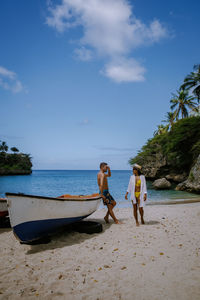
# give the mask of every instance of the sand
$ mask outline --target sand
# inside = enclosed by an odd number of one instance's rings
[[[0,229],[0,299],[82,299],[103,300],[101,299],[147,300],[200,299],[200,240],[199,236],[200,226],[200,203],[189,204],[145,206],[145,216],[146,224],[136,227],[132,214],[132,208],[116,208],[115,213],[124,223],[123,225],[109,224],[104,224],[103,219],[105,208],[96,212],[88,219],[97,220],[103,224],[103,233],[91,235],[72,232],[57,233],[49,244],[32,246],[19,244],[10,229]]]

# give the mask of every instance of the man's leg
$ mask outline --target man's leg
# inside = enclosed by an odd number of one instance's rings
[[[108,211],[105,217],[104,218],[105,222],[108,223],[109,223],[109,217],[110,213],[109,212],[109,208]],[[116,205],[116,201],[114,200],[113,199],[110,205],[112,206],[112,210]],[[111,217],[112,217],[112,216],[111,215]]]
[[[109,214],[113,219],[116,224],[119,224],[119,222],[115,216],[113,210],[113,205],[111,204],[107,204]]]
[[[141,223],[144,224],[145,224],[143,216],[144,216],[144,212],[143,207],[139,207],[139,210],[141,218]]]
[[[108,210],[105,217],[104,218],[105,222],[108,223],[109,223],[109,210]]]
[[[135,204],[133,203],[134,216],[136,221],[136,226],[139,226],[138,218],[137,209],[137,204]]]
[[[112,200],[111,204],[113,207],[113,209],[116,205],[116,201],[114,200]]]

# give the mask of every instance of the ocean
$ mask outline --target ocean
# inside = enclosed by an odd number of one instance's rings
[[[92,170],[34,170],[31,175],[1,176],[0,177],[0,197],[5,197],[5,192],[21,193],[54,197],[64,194],[69,194],[80,195],[96,193],[98,192],[97,179],[97,175],[98,171]],[[132,175],[132,171],[122,170],[114,170],[111,177],[108,179],[110,192],[116,201],[119,207],[131,207],[131,202],[124,199],[124,196],[126,192],[130,176]],[[181,199],[195,199],[200,198],[199,195],[180,191],[175,191],[174,189],[157,191],[152,188],[152,183],[148,181],[147,183],[148,195],[148,201],[165,201]],[[103,207],[103,203],[102,205],[99,207]]]

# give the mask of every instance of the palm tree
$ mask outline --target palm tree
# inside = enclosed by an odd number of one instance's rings
[[[172,127],[175,121],[176,116],[177,112],[176,110],[173,112],[167,112],[166,117],[166,119],[161,122],[167,123],[166,127],[167,129],[167,131]]]
[[[8,147],[5,141],[3,141],[0,146],[0,151],[5,152],[7,152],[8,151]]]
[[[194,65],[193,70],[194,68],[194,72],[192,72],[184,79],[184,83],[182,84],[181,89],[185,89],[189,90],[193,88],[194,88],[192,92],[193,92],[196,97],[197,97],[198,103],[200,103],[200,64],[196,64],[198,65]]]
[[[167,132],[168,130],[167,126],[165,126],[162,124],[157,126],[157,130],[154,132],[154,136],[162,134]]]
[[[188,117],[188,108],[192,110],[195,110],[197,106],[195,101],[192,101],[196,98],[192,96],[187,95],[189,94],[189,92],[188,90],[180,89],[177,92],[177,94],[172,94],[173,97],[170,101],[171,105],[171,109],[173,110],[176,108],[175,112],[174,110],[176,121],[179,117],[180,112],[182,118]]]

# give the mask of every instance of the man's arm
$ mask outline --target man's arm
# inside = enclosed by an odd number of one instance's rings
[[[110,168],[108,165],[107,168],[108,173],[104,175],[107,177],[111,177],[111,173]]]

